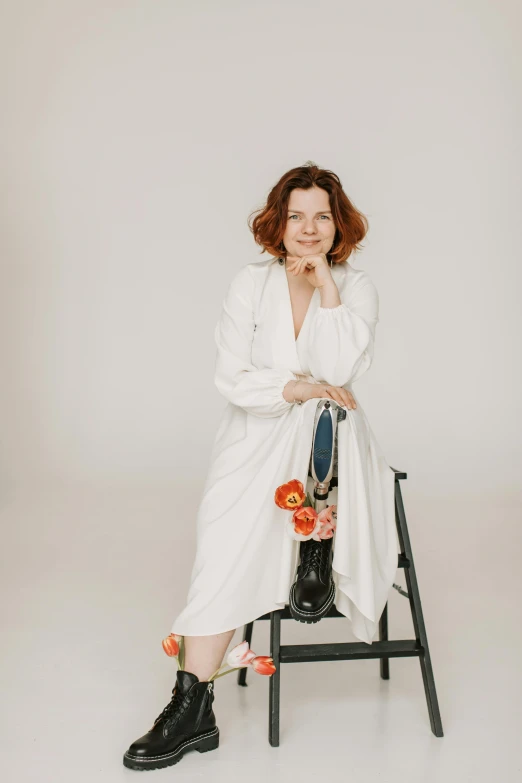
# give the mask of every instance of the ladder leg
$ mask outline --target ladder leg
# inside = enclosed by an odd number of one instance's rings
[[[254,621],[251,621],[244,626],[243,641],[247,641],[250,647],[251,645]],[[244,667],[239,669],[237,679],[238,685],[245,686],[247,685],[246,680],[247,671],[248,667]]]
[[[270,654],[273,660],[276,670],[269,678],[269,742],[271,746],[275,747],[279,746],[279,728],[280,706],[280,659],[281,623],[281,616],[282,610],[271,611],[270,622]]]
[[[382,613],[379,623],[379,637],[380,641],[388,641],[388,602],[387,602]],[[389,657],[380,657],[380,675],[382,679],[389,680]]]
[[[407,524],[399,481],[395,480],[395,514],[398,534],[401,547],[403,552],[409,561],[409,565],[404,570],[408,588],[410,607],[416,636],[422,647],[423,651],[419,658],[432,731],[437,737],[443,737],[443,732],[435,684],[421,602]]]

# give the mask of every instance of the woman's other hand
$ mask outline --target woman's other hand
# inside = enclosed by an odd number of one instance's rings
[[[353,395],[343,387],[335,386],[330,384],[314,383],[310,383],[306,381],[290,381],[285,387],[283,396],[289,401],[299,400],[305,402],[314,398],[326,398],[335,400],[337,403],[350,409],[355,409],[357,405]]]

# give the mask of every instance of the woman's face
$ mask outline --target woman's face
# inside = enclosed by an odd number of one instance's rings
[[[322,189],[315,186],[308,189],[296,188],[290,192],[286,228],[283,238],[283,242],[288,254],[294,256],[302,256],[329,252],[333,244],[336,229],[330,207],[328,193]]]

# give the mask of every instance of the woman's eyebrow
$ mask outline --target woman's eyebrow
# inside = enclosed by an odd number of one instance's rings
[[[324,214],[328,213],[332,214],[331,211],[332,210],[321,210],[315,213],[318,214]],[[290,212],[300,214],[305,214],[301,211],[295,210],[288,210],[288,212]]]

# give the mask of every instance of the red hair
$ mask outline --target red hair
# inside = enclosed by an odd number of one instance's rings
[[[290,194],[293,189],[298,188],[306,190],[314,186],[325,190],[329,195],[330,208],[336,229],[333,245],[327,256],[328,260],[337,263],[345,261],[365,236],[368,230],[368,219],[355,208],[343,190],[339,177],[330,170],[320,168],[310,160],[305,165],[294,168],[285,173],[269,193],[265,206],[249,215],[249,227],[253,234],[255,242],[262,247],[261,253],[266,251],[277,257],[286,257],[287,251],[282,242],[287,222],[287,213]]]

